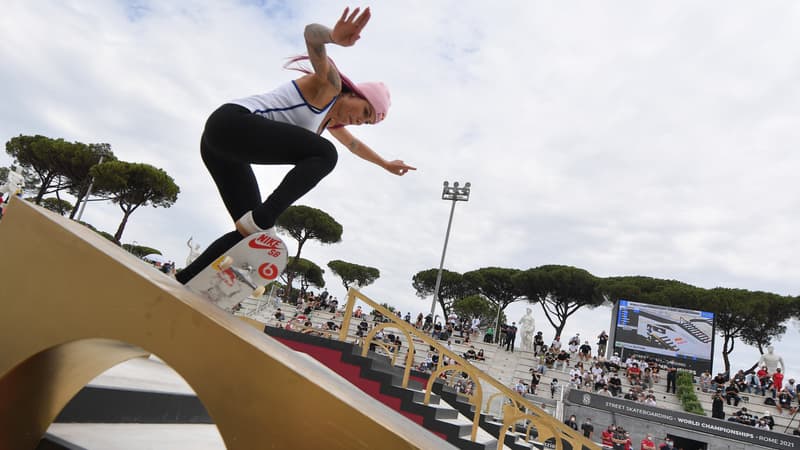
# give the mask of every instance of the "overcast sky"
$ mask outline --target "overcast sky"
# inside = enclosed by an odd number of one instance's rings
[[[392,107],[384,123],[350,130],[387,159],[402,159],[420,169],[400,178],[348,154],[343,147],[336,170],[298,203],[325,210],[344,226],[343,242],[329,247],[309,242],[302,254],[324,268],[332,258],[380,268],[381,278],[363,291],[372,298],[415,313],[428,310],[431,300],[415,298],[410,279],[415,272],[438,266],[451,205],[440,198],[443,180],[472,182],[471,198],[457,205],[444,267],[460,273],[489,265],[525,269],[547,263],[581,267],[598,276],[639,275],[675,279],[706,288],[721,286],[799,295],[800,197],[797,187],[797,144],[800,139],[800,55],[800,2],[691,1],[643,2],[633,0],[608,2],[478,1],[375,1],[372,19],[354,48],[328,47],[341,70],[357,81],[383,80],[392,91]],[[346,3],[315,1],[160,1],[6,0],[0,18],[0,138],[4,142],[19,134],[38,134],[84,142],[108,142],[119,159],[162,167],[182,189],[172,209],[141,208],[131,216],[122,241],[155,247],[183,266],[189,237],[205,246],[233,226],[200,159],[198,141],[207,115],[225,101],[267,91],[297,75],[281,68],[286,58],[304,52],[303,27],[312,21],[332,26]],[[608,308],[575,315],[564,332],[595,335],[611,321]],[[90,203],[83,219],[113,234],[123,214],[115,204]],[[776,346],[789,363],[789,373],[800,375],[796,325]],[[257,168],[264,195],[278,184],[288,167]],[[741,367],[757,360],[757,351],[739,345],[735,361]],[[333,295],[345,297],[340,281],[328,272],[325,279]],[[552,332],[537,308],[537,325],[550,340]],[[523,315],[525,304],[508,308],[511,320]],[[12,163],[3,152],[0,167]]]

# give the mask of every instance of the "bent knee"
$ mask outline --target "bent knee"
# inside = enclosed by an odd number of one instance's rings
[[[338,152],[334,144],[330,141],[326,141],[326,145],[322,148],[319,156],[324,170],[328,173],[334,169],[338,161]]]

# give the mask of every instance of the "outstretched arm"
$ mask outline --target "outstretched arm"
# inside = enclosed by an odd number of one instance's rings
[[[361,141],[356,138],[347,130],[343,127],[338,128],[329,128],[328,130],[335,138],[352,152],[361,158],[373,163],[396,175],[402,176],[410,170],[416,170],[416,168],[405,164],[402,160],[386,161],[375,151]]]
[[[325,44],[332,43],[342,46],[352,46],[360,37],[360,33],[372,15],[368,7],[359,15],[360,8],[356,8],[348,17],[349,8],[346,8],[340,18],[332,29],[320,24],[311,24],[306,26],[304,34],[310,61],[314,70],[315,77],[335,88],[337,92],[341,90],[341,80],[337,71],[330,62],[326,53]]]

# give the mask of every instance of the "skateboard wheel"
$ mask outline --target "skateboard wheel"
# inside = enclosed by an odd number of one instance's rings
[[[264,295],[265,291],[265,287],[264,286],[260,286],[254,290],[252,294],[252,297],[260,297]]]
[[[232,266],[234,261],[231,257],[227,256],[226,256],[220,261],[219,266],[221,271],[224,271],[228,269]]]

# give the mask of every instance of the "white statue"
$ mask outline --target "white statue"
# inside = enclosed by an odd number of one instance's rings
[[[20,192],[23,186],[24,182],[24,177],[20,169],[12,166],[7,175],[7,180],[5,184],[0,187],[0,196],[3,193],[7,193],[11,196],[13,196]]]
[[[186,260],[186,266],[190,265],[201,253],[199,244],[192,244],[192,236],[187,242],[187,246],[189,247],[189,254]]]
[[[784,374],[786,371],[782,357],[778,355],[774,354],[774,347],[770,345],[767,349],[767,353],[762,355],[758,363],[759,367],[766,366],[769,373],[775,373],[779,365],[781,370]]]
[[[521,340],[521,349],[529,351],[533,351],[533,343],[535,323],[531,308],[526,308],[526,313],[519,321]]]

